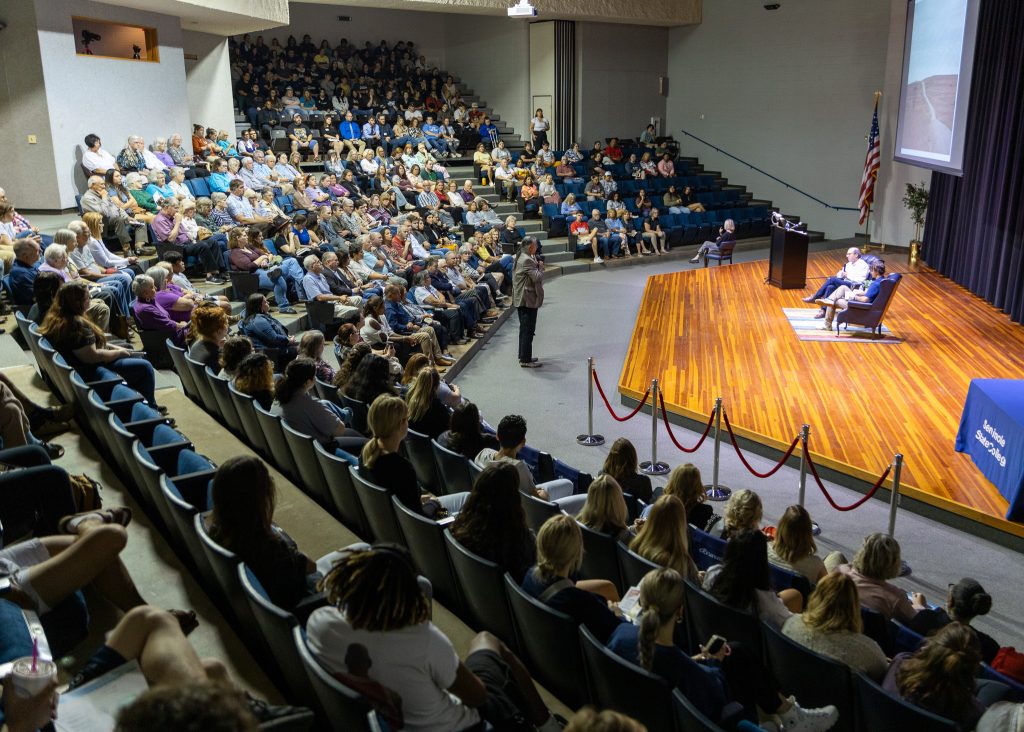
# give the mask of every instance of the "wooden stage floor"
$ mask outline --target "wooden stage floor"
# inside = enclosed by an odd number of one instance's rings
[[[954,451],[953,446],[970,378],[1024,378],[1024,329],[988,303],[923,265],[910,269],[905,254],[883,254],[889,272],[905,273],[885,322],[902,344],[799,341],[781,309],[812,306],[800,302],[845,262],[845,249],[810,254],[807,290],[782,290],[763,284],[768,262],[760,261],[649,277],[618,386],[622,396],[637,400],[658,376],[668,410],[705,423],[716,396],[721,396],[735,432],[757,442],[784,450],[806,421],[811,427],[810,452],[817,463],[873,483],[897,451],[903,454],[902,494],[1017,536],[1024,536],[1024,525],[1004,520],[1007,502],[966,455]]]

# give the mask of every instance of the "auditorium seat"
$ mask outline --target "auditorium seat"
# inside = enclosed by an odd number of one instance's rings
[[[721,563],[724,556],[726,541],[711,535],[690,524],[688,528],[688,534],[690,546],[690,554],[699,570],[706,570],[713,565]]]
[[[284,435],[280,418],[266,410],[259,404],[254,401],[253,406],[259,424],[265,436],[275,467],[289,479],[298,484],[300,479],[298,469],[294,458],[289,448]]]
[[[721,603],[708,593],[687,580],[685,590],[686,615],[690,629],[690,639],[693,647],[706,642],[711,636],[716,634],[726,638],[730,641],[743,643],[753,655],[760,659],[763,655],[760,623],[756,615],[733,608]]]
[[[256,576],[246,564],[240,562],[236,569],[243,596],[274,662],[272,671],[277,681],[285,690],[285,697],[289,703],[317,709],[317,699],[306,673],[302,658],[293,640],[293,633],[299,624],[295,615],[275,605],[270,599]]]
[[[513,621],[523,659],[538,681],[564,703],[573,708],[581,707],[587,700],[585,684],[581,685],[580,680],[585,678],[577,621],[568,615],[541,602],[527,594],[507,572],[504,576],[506,590],[508,594]]]
[[[195,515],[208,509],[204,501],[201,506],[193,505],[181,495],[173,478],[165,474],[160,477],[160,486],[162,495],[167,504],[171,522],[168,537],[173,545],[183,548],[193,569],[197,572],[202,587],[210,587],[215,582],[215,578],[203,552],[202,546],[194,527]]]
[[[185,354],[185,364],[190,373],[195,384],[200,398],[200,405],[216,419],[223,422],[212,386],[206,378],[205,365]]]
[[[675,728],[673,712],[671,706],[671,690],[662,678],[620,657],[600,643],[582,624],[578,629],[581,640],[586,682],[590,698],[601,708],[607,708],[623,713],[645,725],[650,732],[673,732]]]
[[[880,686],[863,674],[855,673],[854,678],[858,725],[860,730],[874,732],[906,732],[911,729],[915,732],[954,732],[960,728],[953,721],[934,714],[891,695]]]
[[[282,419],[280,423],[286,444],[295,462],[301,482],[300,486],[304,492],[325,508],[332,506],[332,500],[329,494],[327,484],[315,455],[314,444],[317,440],[311,436],[301,432],[289,425],[287,421]]]
[[[228,386],[228,381],[217,376],[212,367],[206,366],[205,371],[206,381],[212,391],[220,413],[223,418],[223,423],[235,435],[241,437],[243,433],[240,417],[231,398]]]
[[[254,406],[254,398],[238,391],[233,382],[228,382],[228,391],[240,421],[245,439],[253,449],[267,460],[271,455],[265,434],[262,430],[257,418]]]
[[[490,631],[513,649],[518,648],[508,600],[503,571],[497,564],[479,556],[464,547],[446,529],[444,536],[449,556],[463,593],[466,611],[466,620],[474,629]]]
[[[435,440],[431,440],[431,446],[440,478],[440,491],[444,494],[452,494],[471,491],[473,485],[467,458],[460,454],[447,449],[442,446]]]
[[[618,556],[618,548],[619,542],[616,537],[596,531],[584,525],[580,524],[583,540],[583,554],[582,563],[579,574],[582,579],[603,579],[613,583],[621,596],[628,588],[623,581]]]
[[[622,580],[623,587],[633,587],[638,586],[642,578],[650,571],[660,569],[659,565],[644,558],[634,552],[621,542],[617,542],[616,547]]]
[[[361,474],[360,470],[356,465],[349,468],[355,491],[363,510],[374,541],[388,542],[404,545],[405,540],[398,523],[391,502],[391,497],[386,489],[374,483]]]
[[[520,491],[520,500],[525,514],[527,526],[535,533],[539,532],[541,527],[548,519],[561,513],[559,506],[555,503],[547,501]]]
[[[446,549],[444,535],[444,528],[439,522],[412,511],[399,501],[397,497],[392,496],[391,500],[395,516],[407,546],[415,561],[419,573],[428,578],[433,586],[433,596],[448,609],[457,614],[462,614],[463,602],[460,589]]]
[[[313,446],[316,458],[326,481],[333,509],[332,513],[337,516],[342,523],[358,536],[368,540],[372,535],[359,498],[355,491],[350,469],[353,463],[316,441]]]
[[[197,513],[194,518],[194,530],[199,538],[204,555],[211,571],[217,582],[217,586],[206,591],[215,590],[218,595],[225,600],[237,624],[236,629],[258,657],[273,658],[266,646],[266,641],[257,624],[255,616],[247,600],[240,581],[238,571],[241,562],[237,555],[221,546],[211,538],[206,528],[203,513]]]
[[[672,701],[677,729],[686,732],[728,732],[702,714],[683,693],[677,688],[672,691]]]
[[[789,638],[762,621],[761,629],[766,651],[766,661],[785,696],[794,695],[805,709],[834,704],[839,711],[839,720],[832,730],[836,732],[851,732],[855,731],[854,716],[855,704],[851,671],[846,664],[817,653]]]
[[[339,681],[320,665],[309,650],[303,629],[297,626],[292,629],[293,643],[302,661],[305,672],[316,698],[315,710],[320,723],[318,728],[349,732],[377,732],[381,729],[369,704],[361,695]]]
[[[417,480],[424,491],[437,495],[448,492],[443,489],[441,485],[431,443],[431,438],[427,435],[409,429],[403,442],[410,462],[416,474]]]
[[[175,345],[170,340],[166,340],[166,346],[171,358],[173,368],[178,376],[183,388],[184,393],[193,401],[197,403],[201,403],[201,395],[200,395],[191,371],[188,368],[186,361],[186,354],[185,350]]]

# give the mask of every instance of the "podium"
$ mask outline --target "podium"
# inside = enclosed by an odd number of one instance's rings
[[[772,224],[770,242],[768,283],[781,289],[803,289],[806,285],[806,271],[809,239],[807,233]]]

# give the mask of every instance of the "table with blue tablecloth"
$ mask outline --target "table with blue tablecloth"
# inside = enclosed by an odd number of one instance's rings
[[[1024,380],[1000,379],[972,379],[970,384],[954,448],[970,455],[979,469],[1009,502],[1006,519],[1017,521],[1024,521]]]

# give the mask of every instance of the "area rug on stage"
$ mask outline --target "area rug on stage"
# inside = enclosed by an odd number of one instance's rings
[[[823,330],[823,320],[814,318],[819,308],[783,308],[783,313],[801,341],[842,342],[856,342],[897,344],[903,342],[903,338],[897,337],[883,324],[882,333],[880,337],[867,328],[855,325],[843,326],[838,335],[834,328],[830,331]]]

